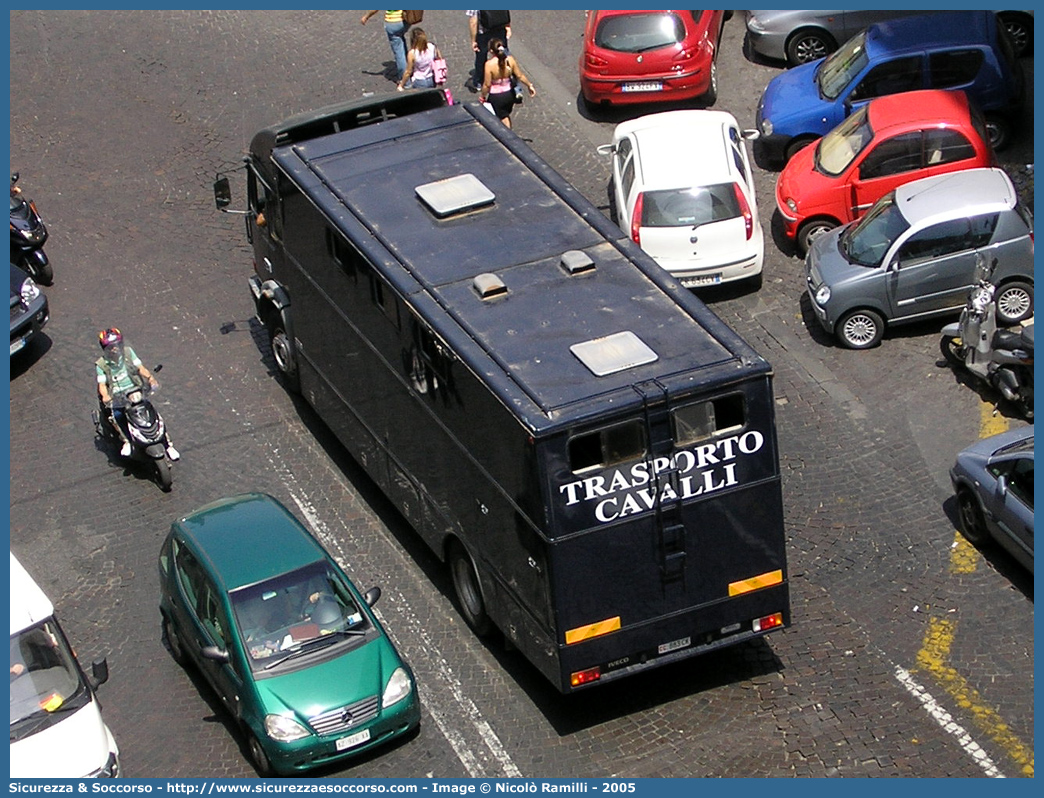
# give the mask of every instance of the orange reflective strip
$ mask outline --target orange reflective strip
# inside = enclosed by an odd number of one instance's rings
[[[731,583],[728,586],[729,596],[736,596],[762,588],[782,583],[782,569],[764,573],[744,580]]]
[[[565,643],[571,644],[613,632],[621,628],[621,617],[615,616],[595,623],[569,630],[565,633]]]

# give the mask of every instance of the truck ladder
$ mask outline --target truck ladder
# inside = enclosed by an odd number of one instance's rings
[[[674,435],[671,420],[671,409],[669,393],[665,386],[655,379],[632,385],[641,398],[647,441],[646,461],[650,477],[649,484],[656,498],[654,505],[654,523],[658,539],[661,574],[665,589],[670,584],[684,579],[685,549],[685,528],[682,522],[681,511],[682,507],[679,470],[673,463],[663,466],[662,459],[671,457],[674,449]],[[661,461],[660,468],[656,467],[657,459]]]

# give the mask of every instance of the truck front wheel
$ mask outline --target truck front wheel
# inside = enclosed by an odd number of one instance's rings
[[[298,368],[295,358],[291,341],[285,330],[282,320],[273,314],[267,325],[268,332],[274,360],[287,390],[296,393],[300,393],[300,382]]]

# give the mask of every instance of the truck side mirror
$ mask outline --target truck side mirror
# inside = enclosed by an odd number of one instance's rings
[[[615,145],[611,144],[604,144],[598,146],[596,150],[598,154],[603,155],[612,155],[615,151]]]
[[[107,681],[109,677],[109,671],[106,658],[93,661],[91,668],[91,686],[95,689],[99,686]]]
[[[227,176],[222,176],[217,179],[214,184],[214,193],[216,206],[220,211],[228,207],[231,203],[231,196],[230,183]]]

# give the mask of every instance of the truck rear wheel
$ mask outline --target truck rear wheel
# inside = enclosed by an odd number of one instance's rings
[[[492,629],[492,623],[486,611],[475,566],[470,556],[460,543],[454,542],[450,547],[448,561],[454,588],[460,609],[465,620],[477,635],[481,637],[489,634]]]

